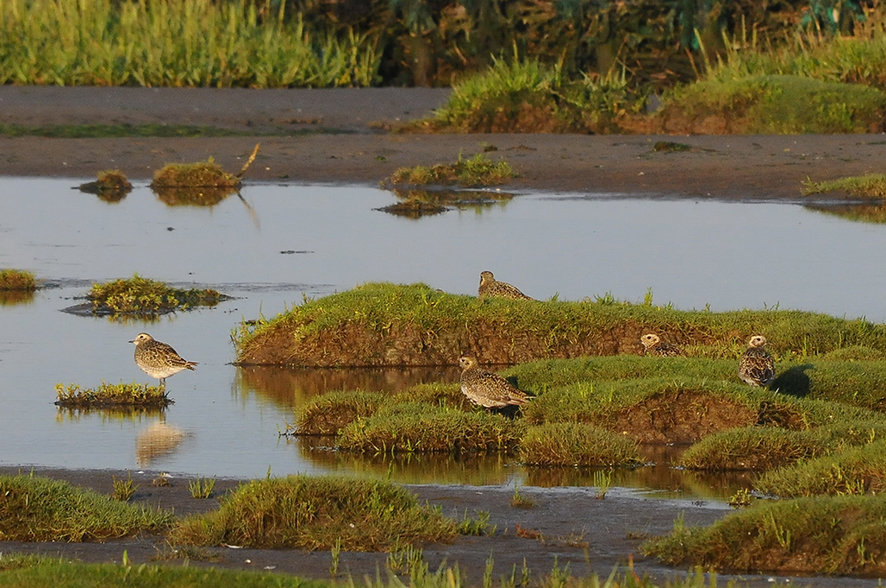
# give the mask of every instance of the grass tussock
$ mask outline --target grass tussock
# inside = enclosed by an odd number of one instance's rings
[[[154,191],[182,188],[209,188],[235,190],[241,186],[240,178],[227,172],[218,164],[211,159],[206,161],[188,164],[167,164],[155,172],[153,180],[150,186]]]
[[[485,208],[496,205],[502,205],[512,199],[514,195],[510,193],[498,191],[437,189],[433,190],[423,189],[403,189],[393,188],[392,192],[398,199],[398,203],[376,209],[391,214],[407,218],[414,219],[441,214],[452,208],[481,211]],[[415,169],[404,168],[404,173],[410,172]]]
[[[517,174],[512,166],[505,160],[494,161],[482,154],[477,154],[470,158],[465,158],[460,154],[458,160],[452,164],[435,164],[429,167],[423,166],[418,166],[411,168],[400,168],[393,173],[390,179],[390,183],[397,184],[426,185],[442,185],[457,184],[468,187],[495,185],[501,184],[513,178]]]
[[[214,306],[228,297],[212,289],[191,289],[187,290],[172,288],[164,283],[135,275],[131,278],[114,280],[101,284],[93,284],[87,296],[91,303],[92,313],[100,315],[137,314],[155,315],[202,306]]]
[[[348,291],[305,302],[270,320],[244,322],[235,337],[238,364],[276,364],[320,367],[355,366],[453,365],[457,358],[480,341],[484,342],[480,361],[493,364],[516,364],[540,357],[565,358],[640,353],[639,337],[647,331],[658,331],[663,339],[682,346],[693,357],[736,359],[744,350],[747,336],[764,332],[769,342],[768,349],[781,361],[792,358],[800,359],[857,346],[886,351],[886,327],[860,319],[848,320],[808,312],[776,310],[723,312],[685,311],[651,305],[623,303],[606,299],[574,301],[539,301],[528,304],[501,299],[481,300],[475,297],[440,292],[424,284],[406,285],[370,283]]]
[[[886,486],[886,457],[882,423],[865,427],[862,423],[857,426],[857,432],[861,437],[857,446],[808,460],[791,466],[768,472],[755,483],[755,487],[761,492],[782,497],[800,497],[824,495],[860,495],[868,493],[881,494]]]
[[[297,548],[313,550],[331,550],[334,546],[347,551],[383,551],[395,545],[451,541],[456,536],[455,523],[441,516],[439,512],[419,505],[416,497],[404,489],[386,482],[332,477],[291,477],[249,482],[224,498],[219,510],[185,518],[169,535],[174,544],[201,545],[235,545],[259,548]]]
[[[762,504],[750,509],[734,512],[707,528],[687,528],[678,523],[671,535],[643,544],[644,551],[670,565],[696,564],[718,571],[783,571],[793,574],[820,574],[881,576],[886,570],[886,564],[879,556],[886,548],[886,495],[871,496],[817,497]]]
[[[886,109],[886,94],[877,88],[838,82],[829,82],[792,75],[753,75],[746,77],[731,79],[710,79],[676,89],[667,97],[657,116],[665,132],[724,134],[864,133],[881,131],[883,127],[883,114]]]
[[[515,448],[523,433],[523,424],[521,420],[513,420],[501,415],[484,412],[466,412],[462,410],[415,402],[385,406],[371,417],[356,420],[342,430],[338,445],[342,449],[374,454],[415,453],[507,453]]]
[[[803,195],[810,195],[834,192],[844,192],[856,197],[876,199],[886,199],[886,174],[869,174],[864,176],[846,177],[828,181],[816,182],[807,179],[802,186]]]
[[[36,476],[19,476],[0,475],[0,541],[58,541],[75,542],[107,539],[131,536],[141,531],[161,532],[172,523],[173,518],[171,514],[129,505],[91,491],[77,488],[67,483]]]
[[[387,397],[384,393],[357,391],[338,391],[316,397],[303,407],[296,416],[295,429],[298,435],[336,435],[346,426],[358,418],[370,416],[376,412],[382,405]]]
[[[748,427],[729,430],[710,435],[688,449],[681,458],[681,466],[691,469],[720,471],[725,470],[770,470],[780,466],[826,453],[830,449],[825,440],[809,431],[786,430],[776,427]]]
[[[56,385],[57,400],[54,404],[67,408],[133,407],[156,408],[163,408],[174,402],[167,395],[163,387],[135,383],[127,384],[107,384],[103,382],[98,387],[83,389],[78,384],[71,384],[67,386],[60,384]]]
[[[553,466],[619,466],[638,465],[642,463],[635,439],[583,423],[565,422],[563,423],[550,423],[529,428],[521,441],[519,453],[521,462],[532,465]]]
[[[37,286],[35,277],[33,273],[24,270],[4,269],[0,269],[0,291],[5,292],[32,292],[36,290]]]
[[[98,172],[96,181],[81,184],[78,188],[80,191],[97,195],[104,200],[112,202],[121,200],[127,194],[132,190],[132,185],[124,173],[119,170],[106,170]]]

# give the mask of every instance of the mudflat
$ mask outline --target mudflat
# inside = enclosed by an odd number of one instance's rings
[[[429,116],[446,102],[451,90],[414,88],[246,90],[242,89],[133,88],[0,86],[0,124],[39,127],[70,125],[132,125],[203,126],[226,129],[243,135],[218,137],[54,138],[34,136],[0,137],[0,175],[93,178],[100,170],[121,169],[130,179],[145,180],[166,163],[188,163],[213,158],[230,172],[238,171],[257,143],[261,143],[259,155],[244,177],[249,180],[302,183],[338,183],[376,185],[400,167],[444,163],[485,151],[489,157],[506,159],[520,174],[503,189],[636,194],[729,199],[800,199],[800,183],[807,178],[817,181],[880,172],[886,151],[886,135],[710,136],[535,134],[424,134],[389,132],[405,123]],[[684,151],[654,150],[658,142],[682,143],[690,148]]]

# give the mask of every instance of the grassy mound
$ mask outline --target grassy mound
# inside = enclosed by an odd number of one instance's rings
[[[460,155],[458,160],[453,164],[436,164],[430,167],[422,166],[417,166],[413,168],[400,168],[393,173],[389,181],[393,184],[427,185],[432,184],[440,185],[457,184],[468,187],[499,185],[514,177],[516,173],[510,164],[506,160],[493,161],[482,154],[478,154],[471,158],[465,159]]]
[[[92,313],[99,315],[140,314],[151,315],[160,314],[202,306],[214,306],[229,297],[211,289],[192,289],[186,290],[173,288],[162,282],[146,279],[135,274],[129,279],[118,279],[102,284],[93,284],[87,296],[91,303]]]
[[[641,461],[636,442],[632,439],[616,433],[581,423],[551,423],[529,428],[520,443],[520,459],[524,464],[551,466],[610,466],[639,465]]]
[[[72,384],[66,387],[62,384],[56,385],[57,399],[55,404],[67,408],[106,407],[122,407],[126,406],[152,408],[163,408],[174,402],[167,397],[164,387],[138,384],[107,384],[103,382],[99,387],[83,389],[78,385]]]
[[[665,131],[680,133],[706,133],[789,134],[812,133],[854,133],[879,132],[883,127],[883,115],[886,108],[886,94],[876,88],[840,82],[829,82],[793,75],[751,75],[732,79],[716,78],[702,81],[674,90],[667,98],[658,116]]]
[[[19,476],[0,475],[0,541],[64,541],[73,542],[108,539],[130,536],[142,531],[162,531],[172,523],[173,515],[129,505],[91,491],[77,488],[67,483],[36,476]]]
[[[338,545],[340,549],[351,551],[373,551],[384,550],[396,545],[451,541],[456,535],[455,523],[441,516],[438,511],[419,506],[415,496],[401,488],[385,482],[331,477],[292,476],[287,478],[271,479],[247,483],[225,498],[217,511],[188,517],[173,529],[169,538],[175,544],[214,545],[226,544],[260,548],[299,548],[313,550],[329,550]]]
[[[347,425],[358,418],[374,414],[385,401],[386,395],[378,392],[348,391],[341,391],[328,393],[313,399],[309,404],[305,405],[297,416],[295,427],[297,434],[304,435],[336,435]]]
[[[795,574],[861,574],[881,577],[886,570],[886,563],[881,556],[886,550],[886,496],[877,496],[826,498],[817,497],[758,505],[750,509],[731,514],[708,528],[685,528],[678,524],[671,535],[646,543],[643,548],[647,555],[653,555],[670,565],[698,564],[708,568],[725,571],[768,571]]]
[[[0,291],[18,291],[33,292],[37,287],[35,277],[33,273],[27,271],[10,269],[2,269],[0,272]]]
[[[664,339],[682,346],[692,356],[738,358],[750,333],[766,333],[770,349],[778,358],[805,357],[854,346],[886,351],[886,327],[861,320],[844,320],[820,314],[796,311],[741,311],[727,312],[689,311],[608,301],[526,301],[498,299],[481,300],[476,297],[439,292],[424,284],[402,285],[371,283],[355,289],[308,302],[268,320],[243,322],[236,339],[238,365],[267,364],[334,367],[345,366],[451,365],[467,350],[475,350],[478,341],[483,341],[481,363],[512,364],[543,357],[565,358],[640,352],[639,336],[648,331],[658,331]]]

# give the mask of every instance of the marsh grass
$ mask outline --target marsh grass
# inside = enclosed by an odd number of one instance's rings
[[[846,177],[828,181],[816,182],[807,179],[802,185],[802,191],[804,195],[809,195],[833,192],[844,192],[856,197],[876,199],[886,199],[886,174],[869,174],[864,176]]]
[[[36,280],[34,274],[30,272],[22,270],[6,269],[0,269],[0,292],[6,292],[10,291],[21,292],[33,292],[37,287]]]
[[[291,476],[287,478],[269,479],[246,483],[223,499],[219,510],[186,518],[171,531],[171,543],[206,546],[226,544],[260,548],[298,548],[312,550],[331,550],[336,545],[348,551],[375,551],[388,549],[397,542],[401,545],[426,542],[448,542],[456,536],[455,523],[441,516],[439,511],[420,506],[415,496],[402,488],[385,482],[334,477]]]
[[[457,184],[468,187],[495,185],[501,184],[513,178],[516,174],[514,168],[505,160],[494,161],[481,153],[465,159],[460,153],[458,160],[452,164],[435,164],[429,167],[425,166],[418,166],[411,168],[400,168],[393,173],[389,181],[394,184],[429,185],[440,185]]]
[[[110,202],[115,202],[124,198],[132,189],[132,185],[122,171],[118,170],[106,170],[98,172],[96,181],[81,184],[78,188],[80,191],[97,195],[103,200]]]
[[[832,449],[821,437],[810,431],[797,431],[787,430],[776,427],[745,427],[712,434],[691,447],[682,455],[680,465],[690,469],[715,470],[769,470],[807,458],[814,457],[828,452]]]
[[[705,80],[683,87],[675,88],[665,99],[662,107],[656,115],[667,132],[758,134],[850,133],[879,132],[883,127],[883,114],[886,107],[886,94],[877,88],[845,83],[823,81],[795,75],[751,75],[743,78]]]
[[[112,477],[112,485],[113,489],[112,493],[112,497],[117,500],[127,503],[137,490],[139,486],[132,481],[131,472],[125,480]]]
[[[416,402],[406,402],[383,407],[371,416],[357,419],[343,429],[338,440],[338,446],[343,449],[373,454],[414,453],[449,453],[454,454],[473,453],[510,452],[516,447],[522,435],[524,427],[521,420],[513,420],[501,415],[484,412],[469,412],[459,409]]]
[[[198,477],[195,479],[189,480],[188,487],[192,497],[196,499],[207,499],[212,497],[212,493],[216,482],[215,478],[202,478]]]
[[[388,395],[378,392],[352,391],[335,391],[314,398],[300,409],[296,416],[295,430],[297,435],[337,435],[346,426],[358,418],[370,416],[376,412],[385,401]]]
[[[764,332],[770,343],[768,349],[781,361],[792,358],[801,359],[856,345],[879,351],[886,351],[886,327],[860,319],[848,320],[808,312],[777,310],[716,312],[676,310],[672,308],[612,301],[536,301],[531,304],[501,299],[480,300],[476,297],[440,292],[424,284],[404,285],[369,283],[348,291],[305,302],[270,320],[244,321],[234,336],[239,364],[285,364],[311,366],[451,365],[478,340],[486,343],[481,363],[514,364],[540,357],[574,357],[640,353],[639,338],[644,331],[658,331],[663,339],[682,346],[695,357],[736,359],[744,350],[747,336]],[[520,345],[513,345],[514,337],[520,337]]]
[[[87,296],[91,304],[93,314],[102,315],[118,315],[134,314],[155,315],[202,306],[214,306],[230,297],[211,289],[179,289],[171,287],[162,282],[144,278],[135,273],[132,278],[112,280],[103,284],[93,284]]]
[[[573,422],[554,422],[529,428],[520,443],[519,457],[521,462],[532,465],[555,466],[619,466],[638,465],[642,463],[636,441],[630,437],[583,423]]]
[[[885,565],[878,556],[886,547],[886,495],[869,496],[818,497],[759,504],[752,508],[734,512],[706,528],[691,528],[678,524],[670,535],[645,543],[642,548],[646,554],[655,556],[668,565],[702,564],[707,568],[737,572],[790,570],[790,574],[881,575]]]
[[[299,15],[287,17],[284,4],[262,16],[259,4],[243,0],[218,4],[192,0],[164,0],[120,4],[111,0],[80,0],[77,4],[61,0],[10,0],[0,3],[0,37],[17,40],[0,49],[0,84],[125,86],[288,87],[369,86],[377,79],[381,55],[372,36],[349,31],[338,34],[308,31]]]
[[[107,384],[103,382],[98,387],[82,389],[78,384],[65,385],[61,384],[56,385],[57,400],[54,404],[66,408],[99,408],[114,407],[163,408],[175,402],[167,397],[166,390],[162,387],[135,383],[127,384]]]
[[[0,503],[0,539],[7,541],[56,541],[75,542],[107,539],[131,536],[141,531],[161,532],[172,523],[173,515],[161,511],[132,506],[95,492],[75,487],[68,483],[31,475],[0,475],[0,495],[3,499]]]
[[[437,110],[432,118],[415,124],[410,128],[418,130],[469,132],[584,132],[603,133],[619,129],[619,123],[630,113],[639,113],[645,105],[645,95],[631,90],[623,73],[613,72],[600,76],[585,76],[580,80],[568,80],[559,66],[547,66],[534,59],[507,59],[499,58],[485,71],[462,78],[453,83],[453,91],[447,104]]]
[[[210,188],[236,190],[241,184],[240,178],[225,171],[220,165],[211,158],[207,161],[187,164],[167,164],[155,172],[153,180],[150,186],[154,191],[185,188]]]

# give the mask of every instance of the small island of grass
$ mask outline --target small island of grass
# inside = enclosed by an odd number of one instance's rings
[[[0,291],[32,292],[36,290],[37,286],[34,274],[27,271],[11,269],[0,269]]]
[[[141,277],[136,273],[132,278],[112,280],[103,284],[94,284],[86,297],[90,301],[89,312],[95,315],[156,315],[203,306],[214,306],[230,297],[212,289],[178,289],[161,282]]]
[[[173,402],[167,395],[164,387],[138,384],[108,384],[103,382],[98,387],[82,389],[79,385],[73,384],[67,386],[60,384],[56,385],[57,398],[55,405],[66,408],[149,408],[153,409],[164,408]]]

